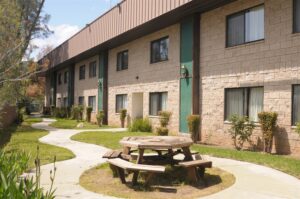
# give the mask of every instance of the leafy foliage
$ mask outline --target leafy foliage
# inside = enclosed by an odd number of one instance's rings
[[[123,129],[125,125],[125,121],[127,114],[127,110],[126,109],[122,109],[120,113],[120,116],[121,126]]]
[[[189,115],[187,118],[188,125],[189,129],[189,132],[193,133],[192,134],[192,138],[194,142],[196,142],[198,137],[199,131],[200,120],[200,116],[198,115]]]
[[[295,128],[296,134],[297,132],[300,136],[300,123],[297,123],[296,126],[296,130]]]
[[[150,120],[148,119],[150,118],[146,118],[144,119],[137,119],[133,120],[133,121],[129,128],[128,127],[129,131],[130,132],[152,132],[152,125]]]
[[[233,141],[234,145],[236,149],[240,150],[242,149],[245,142],[247,142],[251,143],[251,140],[250,140],[253,130],[255,126],[253,122],[248,120],[250,119],[246,116],[240,117],[236,115],[233,115],[230,119],[231,124],[231,128],[229,131],[230,134]]]
[[[161,136],[167,136],[169,132],[168,128],[164,127],[157,127],[157,129],[156,130],[158,135]]]
[[[76,106],[77,105],[73,105],[71,109],[71,115],[72,119],[79,121],[83,119],[83,113],[84,107],[80,105]]]
[[[161,127],[167,127],[169,123],[171,115],[172,115],[172,113],[167,111],[160,111],[159,114],[159,119]]]
[[[263,136],[264,144],[264,151],[268,153],[271,153],[273,141],[274,134],[277,124],[277,120],[278,114],[275,112],[262,112],[258,114],[260,125],[261,123],[261,128]]]
[[[104,111],[99,111],[96,116],[97,122],[100,128],[103,124],[103,120],[105,116],[105,115]]]
[[[44,190],[40,186],[40,174],[41,176],[40,167],[40,162],[38,154],[35,160],[36,169],[36,173],[35,180],[31,177],[19,177],[28,167],[29,156],[23,152],[16,152],[8,154],[0,150],[0,198],[15,199],[13,198],[24,199],[30,199],[30,198],[34,199],[38,198],[51,199],[55,198],[53,189],[53,184],[55,176],[56,169],[55,164],[55,158],[54,161],[54,169],[51,173],[51,177],[50,178],[51,182],[51,186],[50,190],[44,193]]]
[[[86,120],[87,122],[91,122],[91,114],[93,110],[93,108],[89,106],[87,107],[86,108]]]

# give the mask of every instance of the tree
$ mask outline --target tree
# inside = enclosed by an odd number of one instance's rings
[[[44,66],[40,66],[32,61],[24,61],[30,53],[30,41],[33,39],[43,37],[47,37],[51,32],[47,26],[47,23],[49,19],[49,15],[45,14],[42,14],[42,10],[45,0],[1,0],[0,3],[0,75],[0,109],[3,104],[8,103],[12,103],[14,104],[23,100],[27,97],[27,88],[31,83],[32,79],[37,72],[43,69]]]

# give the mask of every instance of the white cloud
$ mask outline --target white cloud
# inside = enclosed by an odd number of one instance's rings
[[[32,57],[36,57],[37,53],[38,55],[39,50],[46,46],[53,46],[54,48],[58,46],[68,39],[80,30],[80,27],[75,25],[63,24],[55,26],[49,25],[49,29],[54,32],[48,38],[42,39],[41,38],[35,39],[30,43],[34,45],[38,48],[32,52]]]

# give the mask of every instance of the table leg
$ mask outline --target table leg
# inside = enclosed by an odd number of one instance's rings
[[[139,154],[137,160],[137,164],[141,164],[143,160],[144,149],[139,149]],[[137,184],[137,181],[139,173],[138,171],[135,171],[133,175],[132,182],[133,185]]]
[[[129,147],[124,147],[123,150],[123,154],[128,155],[130,155],[130,152],[131,148]]]
[[[183,147],[182,149],[185,156],[184,160],[186,161],[190,161],[194,159],[193,158],[189,147]]]

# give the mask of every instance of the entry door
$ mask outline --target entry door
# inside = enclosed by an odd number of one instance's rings
[[[132,110],[132,119],[138,119],[143,118],[143,93],[133,93],[132,96],[132,106],[131,104]]]
[[[193,18],[189,18],[181,22],[181,26],[180,53],[180,61],[181,67],[180,71],[181,75],[180,82],[180,129],[179,129],[181,133],[188,133],[188,129],[187,118],[192,112],[192,85],[193,63]]]

